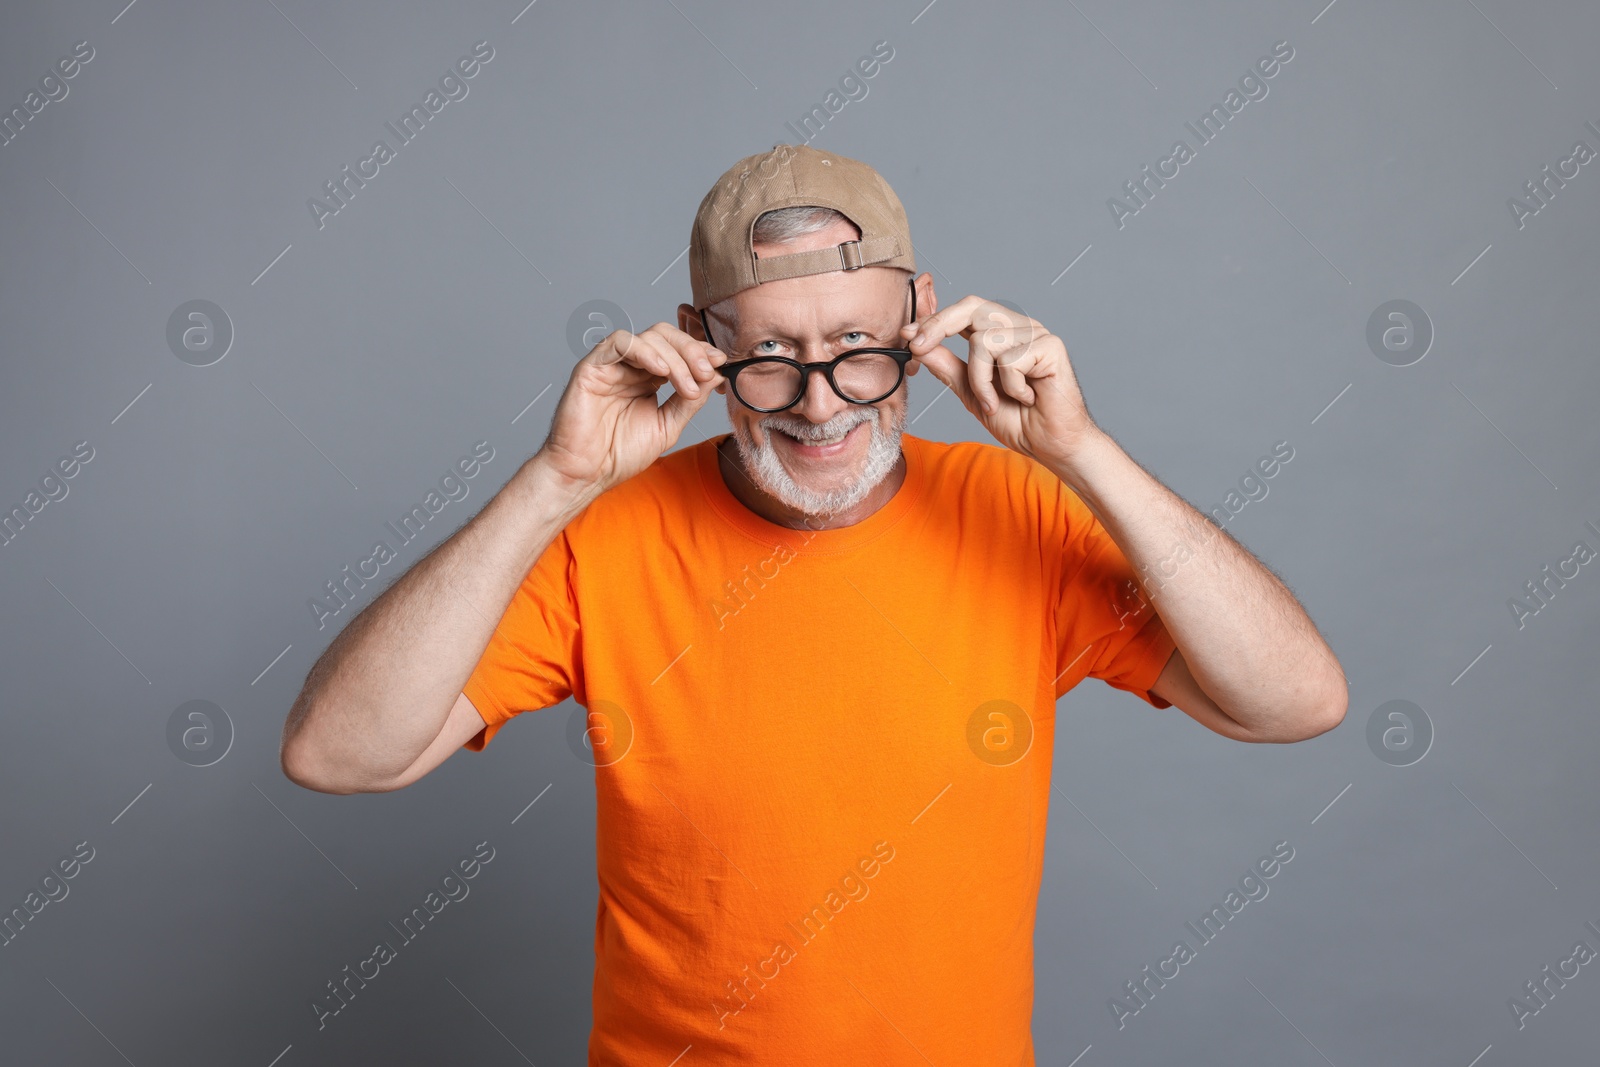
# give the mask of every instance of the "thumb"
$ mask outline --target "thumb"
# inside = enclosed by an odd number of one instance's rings
[[[938,380],[956,394],[963,404],[971,410],[973,406],[973,401],[969,386],[967,364],[944,345],[940,345],[917,358]]]
[[[715,392],[711,383],[701,383],[700,397],[689,397],[675,390],[659,407],[658,412],[667,449],[672,448],[687,425]]]

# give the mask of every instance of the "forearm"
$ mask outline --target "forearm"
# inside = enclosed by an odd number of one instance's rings
[[[1099,434],[1075,452],[1072,461],[1046,463],[1089,507],[1129,559],[1146,596],[1173,637],[1197,683],[1216,704],[1246,729],[1262,735],[1279,734],[1342,715],[1347,684],[1335,657],[1291,592],[1262,564],[1207,519],[1145,471],[1106,435]]]
[[[405,771],[436,737],[522,579],[557,535],[592,499],[592,493],[557,476],[536,454],[476,516],[417,563],[345,627],[315,664],[285,723],[282,746],[283,769],[294,781],[328,791],[354,791],[378,787]]]

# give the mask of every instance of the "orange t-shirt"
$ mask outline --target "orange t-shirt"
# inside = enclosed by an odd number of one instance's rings
[[[511,716],[574,697],[586,710],[596,766],[598,885],[590,1065],[680,1063],[1032,1065],[1033,927],[1044,852],[1057,698],[1090,675],[1165,708],[1149,691],[1176,646],[1161,621],[1137,593],[1127,559],[1078,497],[1042,465],[998,445],[935,442],[904,434],[907,478],[888,503],[857,525],[818,532],[780,528],[742,506],[721,479],[714,439],[673,452],[592,502],[551,544],[524,580],[464,690],[487,724],[465,747],[480,751]]]

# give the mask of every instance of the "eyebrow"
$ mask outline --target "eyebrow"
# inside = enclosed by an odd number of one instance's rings
[[[784,333],[776,327],[763,323],[747,328],[753,340],[740,344],[740,336],[746,332],[746,327],[742,325],[736,330],[736,348],[746,348],[770,339],[793,342],[795,338]],[[860,325],[848,325],[856,320],[845,319],[844,324],[824,332],[828,334],[852,331],[862,332],[876,338],[890,340],[894,339],[895,329],[891,324],[883,332],[879,332],[879,328]]]

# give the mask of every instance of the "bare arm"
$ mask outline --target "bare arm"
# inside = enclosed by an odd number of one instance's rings
[[[579,487],[566,486],[537,453],[473,519],[416,564],[346,626],[314,666],[286,722],[281,753],[285,774],[301,785],[336,794],[389,789],[437,736],[519,584],[545,549],[589,500]]]
[[[484,725],[461,692],[522,581],[555,537],[602,492],[644,469],[676,441],[683,427],[712,393],[723,354],[662,322],[637,335],[615,330],[579,362],[557,407],[546,443],[474,518],[416,564],[346,626],[313,667],[285,723],[280,754],[284,774],[301,786],[331,793],[387,791],[411,783],[444,760]],[[655,393],[670,380],[676,390],[658,406]]]
[[[1140,467],[1105,434],[1076,448],[1071,464],[1052,459],[1045,464],[1078,493],[1122,549],[1178,647],[1152,691],[1214,730],[1238,740],[1273,742],[1301,741],[1339,724],[1346,710],[1347,690],[1343,673],[1334,655],[1290,590],[1250,553]]]
[[[1217,732],[1242,741],[1286,742],[1309,738],[1337,726],[1347,710],[1348,692],[1342,667],[1290,590],[1252,555],[1134,462],[1090,418],[1063,342],[1038,321],[980,297],[970,296],[904,329],[911,350],[1004,445],[1043,464],[1084,501],[1129,560],[1177,647],[1151,691]],[[958,334],[969,342],[969,361],[962,361],[940,342]]]

